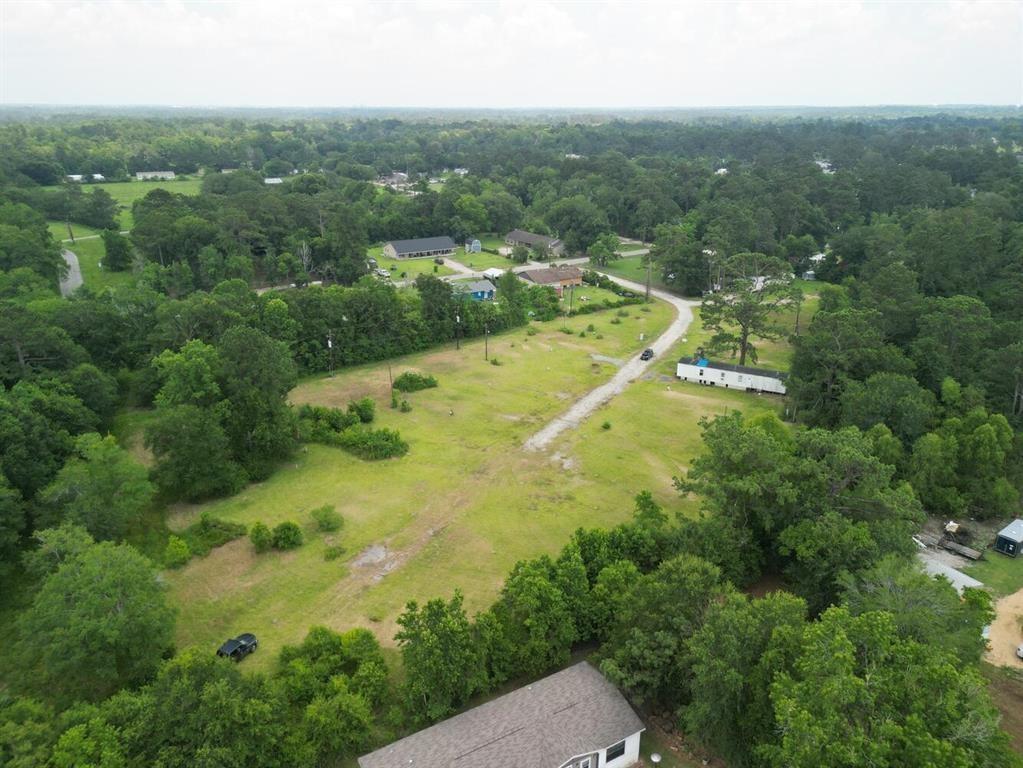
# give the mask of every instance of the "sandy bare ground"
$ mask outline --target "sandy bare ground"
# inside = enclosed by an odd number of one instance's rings
[[[649,346],[655,352],[653,360],[643,361],[637,356],[626,362],[608,382],[592,390],[580,398],[563,414],[557,417],[527,439],[523,447],[531,452],[545,449],[564,431],[575,428],[599,408],[625,389],[630,382],[640,377],[654,361],[671,349],[678,340],[682,338],[693,318],[692,307],[698,306],[698,302],[685,300],[660,290],[651,289],[651,295],[669,303],[676,308],[677,314],[670,326]],[[606,275],[613,281],[631,290],[641,292],[645,291],[645,286],[616,276]]]
[[[995,605],[996,617],[990,628],[990,649],[985,657],[991,664],[1013,667],[1019,669],[1023,668],[1023,662],[1015,656],[1015,649],[1023,640],[1023,631],[1020,626],[1020,619],[1023,615],[1023,588],[1015,593],[998,600]]]

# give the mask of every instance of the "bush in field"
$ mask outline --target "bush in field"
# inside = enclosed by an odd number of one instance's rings
[[[272,547],[279,550],[289,550],[299,547],[303,542],[303,536],[300,528],[296,523],[289,521],[281,523],[274,528],[272,532]]]
[[[257,553],[262,553],[268,551],[273,544],[272,535],[270,530],[264,523],[255,523],[250,530],[249,537]]]
[[[339,445],[348,451],[363,459],[376,460],[403,456],[409,451],[408,443],[401,439],[400,435],[397,431],[384,428],[376,430],[362,429],[348,429],[339,436]]]
[[[408,393],[430,388],[434,388],[438,386],[436,378],[428,374],[421,374],[411,371],[406,371],[399,375],[394,381],[393,388],[403,392]]]
[[[361,424],[371,423],[375,417],[375,403],[370,397],[365,397],[348,404],[348,413],[357,417]]]
[[[246,528],[243,524],[226,521],[215,517],[205,512],[200,516],[200,520],[182,531],[180,536],[184,541],[192,555],[202,557],[210,551],[246,534]]]
[[[341,515],[337,513],[333,505],[325,505],[316,509],[312,510],[311,515],[316,523],[318,530],[325,532],[331,532],[339,530],[343,525],[343,519]]]
[[[164,562],[167,567],[172,568],[179,568],[186,564],[190,559],[192,554],[185,540],[177,536],[170,535],[164,554]]]
[[[324,551],[324,561],[332,561],[337,559],[343,555],[345,551],[344,545],[335,544],[327,547]]]
[[[401,400],[399,411],[403,413],[409,413],[412,409],[411,404],[405,399]]]

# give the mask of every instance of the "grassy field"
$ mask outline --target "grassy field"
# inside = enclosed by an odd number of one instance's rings
[[[463,248],[459,247],[452,258],[462,264],[474,270],[480,271],[493,267],[505,269],[515,266],[514,262],[510,259],[504,256],[484,252],[476,253],[465,253]]]
[[[94,291],[102,291],[109,287],[116,287],[131,284],[134,279],[132,271],[112,272],[103,269],[100,265],[105,255],[105,246],[102,240],[98,238],[92,239],[79,239],[75,244],[65,243],[64,246],[73,251],[78,257],[85,286]]]
[[[971,564],[964,568],[965,572],[979,580],[992,591],[996,598],[1012,594],[1023,588],[1023,558],[1011,558],[1000,554],[992,550],[988,550],[985,555],[985,559]]]
[[[58,242],[70,241],[66,222],[58,221],[48,221],[47,223],[51,236]],[[72,222],[71,227],[75,238],[78,239],[85,237],[99,236],[100,231],[80,224]]]
[[[368,258],[377,259],[378,268],[389,270],[394,280],[413,279],[421,274],[433,274],[438,276],[455,274],[454,270],[442,265],[438,265],[431,259],[418,259],[398,260],[385,257],[382,252],[382,244],[370,248],[367,253]],[[401,277],[404,272],[405,277]]]
[[[201,178],[182,178],[171,181],[144,181],[112,182],[86,185],[91,189],[101,188],[108,192],[121,208],[119,223],[121,230],[130,230],[133,225],[131,206],[135,200],[145,196],[148,192],[154,189],[164,189],[172,193],[193,195],[198,194],[201,186]]]
[[[600,271],[637,282],[645,285],[647,277],[647,268],[640,256],[621,258],[612,262],[608,266],[600,267]],[[655,265],[651,271],[651,287],[674,292],[664,284],[660,278],[659,271]]]
[[[616,365],[592,358],[596,354],[620,360],[641,350],[640,332],[652,337],[666,326],[674,311],[658,301],[647,312],[633,311],[617,325],[610,311],[539,325],[533,337],[522,330],[490,338],[490,353],[501,365],[484,362],[482,340],[465,343],[459,352],[449,347],[390,362],[394,374],[411,367],[437,374],[441,387],[408,396],[413,411],[404,414],[388,408],[388,365],[379,363],[304,382],[292,392],[292,401],[344,406],[351,398],[370,396],[377,400],[379,425],[398,428],[412,447],[408,457],[368,464],[330,447],[308,446],[269,480],[221,502],[176,508],[168,521],[172,528],[185,526],[204,510],[248,525],[293,520],[304,526],[308,539],[300,550],[256,556],[247,540],[236,541],[166,577],[179,612],[179,646],[216,643],[232,632],[256,631],[269,653],[257,655],[247,667],[267,665],[281,644],[299,640],[310,626],[320,623],[337,628],[367,626],[391,646],[397,616],[408,599],[422,600],[463,589],[470,613],[489,605],[515,560],[558,550],[577,526],[608,526],[630,517],[635,493],[648,488],[662,503],[679,506],[670,479],[684,468],[699,445],[697,422],[703,414],[738,407],[776,407],[776,401],[663,383],[658,373],[632,387],[546,454],[525,453],[520,447],[527,437],[566,408],[577,397],[610,377]],[[332,503],[347,520],[343,531],[331,540],[311,529],[309,510]],[[324,562],[323,552],[328,543],[341,543],[347,550],[339,560]],[[592,322],[597,332],[578,336]]]

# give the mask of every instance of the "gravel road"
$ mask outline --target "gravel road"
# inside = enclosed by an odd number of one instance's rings
[[[672,304],[677,309],[677,315],[668,328],[650,346],[656,355],[649,361],[641,361],[638,355],[627,361],[608,382],[590,391],[575,402],[568,411],[553,420],[529,438],[524,445],[525,450],[536,451],[545,449],[565,430],[575,428],[595,411],[625,389],[629,383],[643,374],[646,369],[671,349],[678,340],[682,338],[693,318],[692,307],[698,306],[698,302],[685,300],[660,290],[651,289],[651,295]],[[610,279],[628,289],[642,293],[646,290],[644,285],[607,274]]]
[[[68,269],[67,275],[60,281],[60,292],[63,297],[68,297],[79,287],[83,284],[83,279],[78,259],[76,254],[69,250],[63,248],[62,255],[67,265]]]

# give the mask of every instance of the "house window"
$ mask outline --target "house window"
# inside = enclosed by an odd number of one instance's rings
[[[699,371],[699,376],[704,376],[704,371],[702,370]]]
[[[578,765],[578,768],[591,768],[591,757],[586,757],[581,760]]]
[[[626,750],[626,742],[623,740],[607,749],[605,759],[606,763],[624,755]]]

